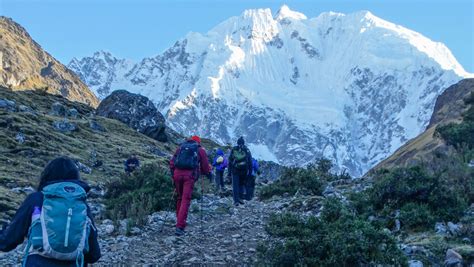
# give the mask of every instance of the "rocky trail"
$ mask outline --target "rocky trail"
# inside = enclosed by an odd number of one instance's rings
[[[120,226],[116,226],[111,220],[105,220],[97,224],[100,237],[100,243],[103,256],[95,266],[115,264],[126,265],[145,265],[182,264],[186,265],[203,264],[209,265],[232,264],[252,264],[256,259],[256,250],[258,243],[268,238],[264,226],[271,213],[279,209],[281,202],[271,202],[265,203],[257,200],[247,201],[242,205],[235,207],[230,196],[223,197],[212,194],[204,195],[202,200],[193,200],[188,218],[188,223],[185,236],[180,237],[174,236],[176,216],[174,212],[164,211],[154,213],[148,216],[146,224],[140,228],[134,227],[127,231],[125,221],[121,221]],[[20,264],[23,256],[24,244],[12,252],[0,254],[0,266]]]
[[[251,264],[255,259],[256,249],[258,242],[266,238],[264,224],[269,215],[269,210],[266,204],[256,201],[249,201],[238,207],[234,207],[230,197],[221,198],[215,195],[205,195],[202,201],[198,200],[193,201],[188,219],[188,225],[185,236],[179,237],[174,235],[175,214],[171,212],[158,212],[148,216],[148,224],[140,230],[136,229],[137,235],[128,237],[121,235],[117,237],[102,235],[101,245],[104,255],[100,262],[105,263],[123,263],[127,265],[140,264],[243,264]],[[101,232],[105,233],[111,222],[107,221],[99,227]],[[202,215],[200,209],[202,203]]]

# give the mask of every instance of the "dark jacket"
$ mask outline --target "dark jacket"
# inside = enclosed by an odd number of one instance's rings
[[[125,171],[132,171],[139,167],[140,166],[140,162],[138,158],[130,158],[126,160],[124,166],[125,164]],[[133,167],[129,165],[134,165]]]
[[[252,174],[252,158],[250,150],[244,145],[240,145],[232,148],[229,158],[229,173],[242,175],[246,175],[248,176]],[[236,150],[244,150],[246,154],[246,160],[247,166],[246,170],[242,171],[241,170],[239,174],[235,168],[235,164],[236,164],[234,156],[234,151]]]
[[[41,207],[43,203],[43,192],[34,192],[27,196],[25,200],[17,211],[12,221],[6,229],[1,232],[0,237],[0,251],[8,252],[14,249],[19,245],[23,243],[28,234],[29,228],[31,223],[31,219],[34,207],[37,206]],[[85,264],[97,262],[101,256],[101,252],[97,238],[98,238],[97,232],[95,227],[89,207],[87,208],[88,215],[91,220],[94,227],[91,228],[89,239],[89,252],[84,255]],[[61,266],[76,266],[76,262],[61,261],[47,258],[35,254],[28,257],[26,266],[46,266],[50,267]],[[77,180],[72,181],[68,180],[67,182],[74,182],[81,186],[88,192],[90,188],[87,184],[81,181]],[[64,182],[62,181],[55,181],[55,183],[60,182]]]
[[[203,147],[202,148],[199,144],[198,153],[198,157],[199,165],[197,169],[195,170],[183,170],[176,167],[175,166],[175,161],[177,156],[179,155],[181,146],[180,148],[179,146],[178,148],[170,161],[170,167],[172,174],[173,172],[173,177],[185,176],[188,177],[193,177],[195,180],[198,179],[201,174],[206,175],[210,174],[211,170],[207,154]],[[194,142],[196,141],[189,140],[186,142]]]

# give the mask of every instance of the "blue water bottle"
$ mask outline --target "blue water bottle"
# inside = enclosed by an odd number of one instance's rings
[[[34,250],[40,250],[43,246],[42,226],[41,225],[41,208],[35,205],[32,215],[31,230],[31,234],[30,239],[31,237],[31,244]]]

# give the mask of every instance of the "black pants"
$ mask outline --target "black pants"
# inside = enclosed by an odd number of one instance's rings
[[[215,174],[215,179],[216,187],[222,189],[224,189],[224,170],[216,170]]]
[[[245,198],[246,200],[250,200],[254,197],[255,185],[256,176],[251,176],[246,179],[245,187],[246,195],[245,193]]]

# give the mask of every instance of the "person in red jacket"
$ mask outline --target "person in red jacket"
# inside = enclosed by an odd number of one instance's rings
[[[195,181],[199,178],[200,175],[210,175],[211,170],[205,149],[200,145],[201,141],[199,136],[194,136],[179,146],[170,162],[170,167],[177,195],[176,211],[177,221],[175,235],[180,236],[185,234],[186,221],[190,204]]]

